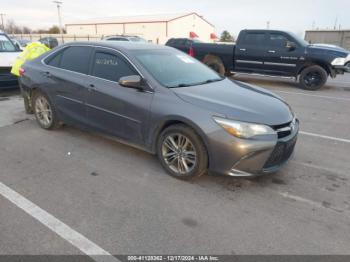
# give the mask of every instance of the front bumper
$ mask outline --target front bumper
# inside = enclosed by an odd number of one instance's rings
[[[333,66],[333,70],[334,70],[336,74],[341,74],[346,73],[344,72],[350,73],[350,67],[343,65],[345,66]]]
[[[0,67],[0,89],[7,89],[14,88],[18,88],[18,81],[16,76],[11,74],[11,67]]]
[[[209,169],[213,172],[238,177],[248,177],[257,176],[278,171],[284,164],[286,164],[292,155],[296,144],[299,130],[299,123],[297,120],[295,125],[288,135],[278,138],[277,134],[273,136],[267,136],[257,139],[250,139],[248,140],[235,138],[230,135],[230,141],[227,141],[227,145],[221,144],[216,144],[219,148],[210,156],[212,160]]]

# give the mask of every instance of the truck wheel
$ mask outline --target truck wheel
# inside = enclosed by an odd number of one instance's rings
[[[209,55],[204,58],[203,63],[205,64],[212,69],[218,73],[222,76],[224,76],[226,72],[225,67],[221,59],[218,57],[211,55]]]
[[[348,62],[345,64],[346,68],[347,66],[350,71],[350,62]]]
[[[301,72],[299,81],[301,88],[308,90],[317,90],[319,89],[326,83],[328,76],[327,72],[321,67],[317,65],[316,65],[305,68],[302,72]]]

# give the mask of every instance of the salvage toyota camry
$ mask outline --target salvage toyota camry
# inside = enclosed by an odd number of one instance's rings
[[[207,171],[233,176],[252,176],[276,171],[291,157],[296,143],[299,127],[299,123],[288,104],[279,97],[266,90],[222,77],[202,63],[181,52],[169,47],[146,44],[99,42],[77,42],[63,45],[35,60],[26,63],[20,70],[20,82],[28,112],[33,112],[39,125],[45,129],[55,129],[63,123],[103,133],[143,149],[158,156],[161,164],[170,175],[184,179],[202,175]]]

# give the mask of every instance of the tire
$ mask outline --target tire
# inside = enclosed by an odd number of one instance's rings
[[[29,98],[25,95],[23,95],[23,97],[25,112],[28,114],[32,114],[33,112],[32,108],[30,106],[30,102]]]
[[[168,127],[159,136],[157,144],[157,155],[164,169],[172,176],[179,179],[188,180],[202,175],[206,173],[208,165],[208,156],[206,148],[200,137],[196,134],[192,128],[182,124],[177,124]],[[170,138],[172,138],[174,143],[173,144]]]
[[[55,108],[54,107],[47,95],[42,92],[38,91],[37,91],[33,94],[32,99],[32,107],[36,120],[40,127],[44,129],[49,130],[57,129],[60,125]]]
[[[221,59],[215,56],[209,55],[204,58],[203,63],[207,65],[209,67],[221,75],[221,76],[225,76],[226,71],[225,68],[225,67]]]
[[[350,62],[348,62],[344,65],[349,68],[350,71]]]
[[[306,90],[313,90],[311,91],[317,90],[324,86],[327,80],[328,76],[328,74],[325,69],[317,65],[316,65],[305,68],[302,72],[301,72],[299,80],[300,87]]]

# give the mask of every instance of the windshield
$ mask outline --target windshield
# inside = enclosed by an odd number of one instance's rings
[[[17,49],[15,45],[11,42],[9,38],[8,38],[4,35],[0,35],[0,52],[13,52],[17,51]]]
[[[223,78],[219,76],[216,72],[206,66],[188,55],[180,52],[169,50],[154,50],[150,51],[135,51],[136,58],[155,79],[163,86],[171,88],[181,87],[204,84],[222,80]]]

